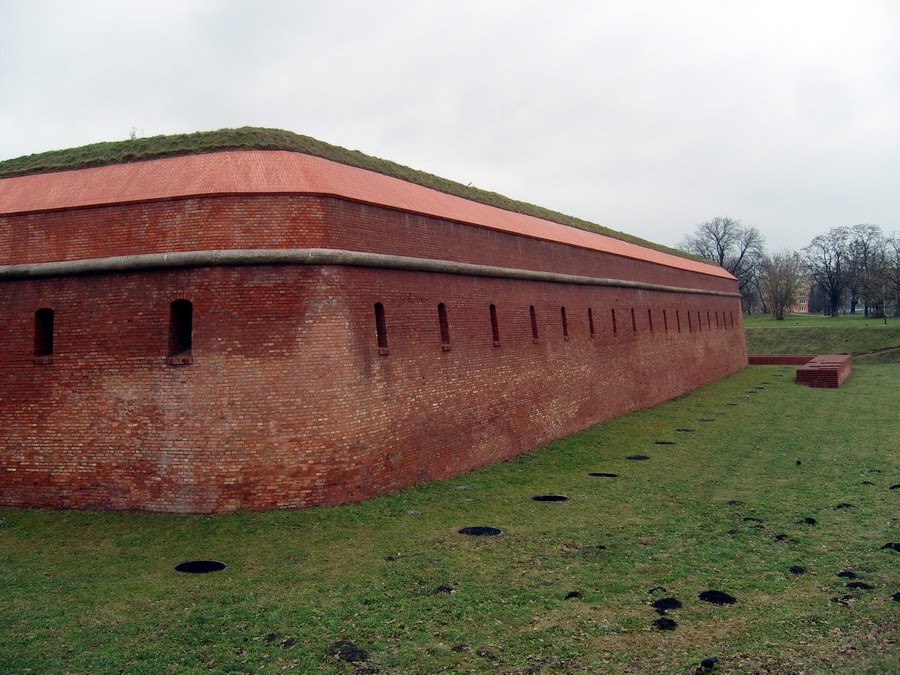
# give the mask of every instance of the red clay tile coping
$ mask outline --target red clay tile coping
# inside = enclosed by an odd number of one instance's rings
[[[734,279],[728,272],[717,266],[683,258],[599,234],[478,203],[384,175],[312,156],[288,151],[257,151],[220,152],[0,179],[0,215],[200,196],[231,194],[309,194],[333,196],[366,203],[603,252],[722,278]]]

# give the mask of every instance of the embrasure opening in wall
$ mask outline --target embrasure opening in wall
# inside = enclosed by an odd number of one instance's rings
[[[173,360],[169,363],[189,363],[192,350],[193,328],[193,304],[187,299],[177,299],[170,304],[169,339],[169,347],[168,356]]]
[[[500,346],[500,337],[496,306],[492,303],[489,308],[491,325],[493,346],[498,347]]]
[[[451,347],[450,342],[449,324],[446,307],[444,303],[440,303],[438,306],[438,313],[440,332],[442,347],[444,351],[449,351]]]
[[[53,355],[54,345],[54,310],[50,308],[42,308],[35,311],[34,324],[34,357],[39,358],[45,358]]]
[[[376,324],[376,331],[377,343],[380,354],[385,355],[389,353],[385,314],[383,304],[379,302],[374,305]]]

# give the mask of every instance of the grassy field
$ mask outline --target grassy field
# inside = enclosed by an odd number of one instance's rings
[[[795,386],[790,368],[753,367],[678,400],[592,428],[507,463],[355,505],[297,511],[206,516],[172,516],[86,512],[0,511],[0,672],[177,672],[181,671],[468,672],[690,672],[704,657],[718,658],[717,672],[899,672],[900,658],[894,641],[900,627],[898,553],[882,546],[900,540],[896,519],[900,477],[898,394],[900,364],[859,366],[844,386],[834,391]],[[177,574],[174,564],[197,558],[223,560],[227,570],[203,575]],[[501,536],[477,538],[457,534],[459,527],[480,525],[502,527]],[[720,590],[737,598],[733,605],[714,605],[698,599],[704,590]],[[669,596],[683,604],[661,618],[649,603]],[[842,571],[853,572],[872,589],[848,588]],[[566,502],[538,503],[532,495],[566,494]],[[652,623],[663,617],[677,622],[673,631],[658,630]],[[618,478],[590,477],[589,472],[616,473]]]
[[[854,363],[877,363],[900,362],[900,317],[888,317],[886,325],[884,319],[872,319],[860,315],[852,316],[828,317],[812,315],[792,315],[783,321],[775,321],[770,315],[756,315],[744,318],[748,352],[752,354],[785,354],[790,353],[807,354],[854,353]]]

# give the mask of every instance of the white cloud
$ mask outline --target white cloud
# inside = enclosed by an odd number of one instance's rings
[[[353,1],[311,2],[266,1],[126,3],[0,0],[0,158],[124,137],[133,125],[148,135],[251,125],[286,128],[671,244],[698,222],[725,213],[760,226],[772,247],[798,247],[831,226],[866,221],[897,229],[900,150],[896,121],[900,116],[900,49],[894,40],[900,26],[900,5],[888,1],[750,1],[510,2]]]

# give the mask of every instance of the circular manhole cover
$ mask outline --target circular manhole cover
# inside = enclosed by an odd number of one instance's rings
[[[219,571],[226,569],[226,564],[218,561],[210,560],[192,560],[183,562],[175,566],[175,570],[179,572],[197,574],[201,574]]]
[[[587,475],[594,477],[614,478],[619,476],[619,474],[606,472],[592,472]]]
[[[496,536],[502,534],[502,529],[490,526],[470,526],[461,528],[458,532],[460,534],[472,536]]]
[[[559,502],[566,501],[570,498],[564,495],[552,494],[548,494],[544,495],[537,495],[530,498],[534,501],[541,502]]]

